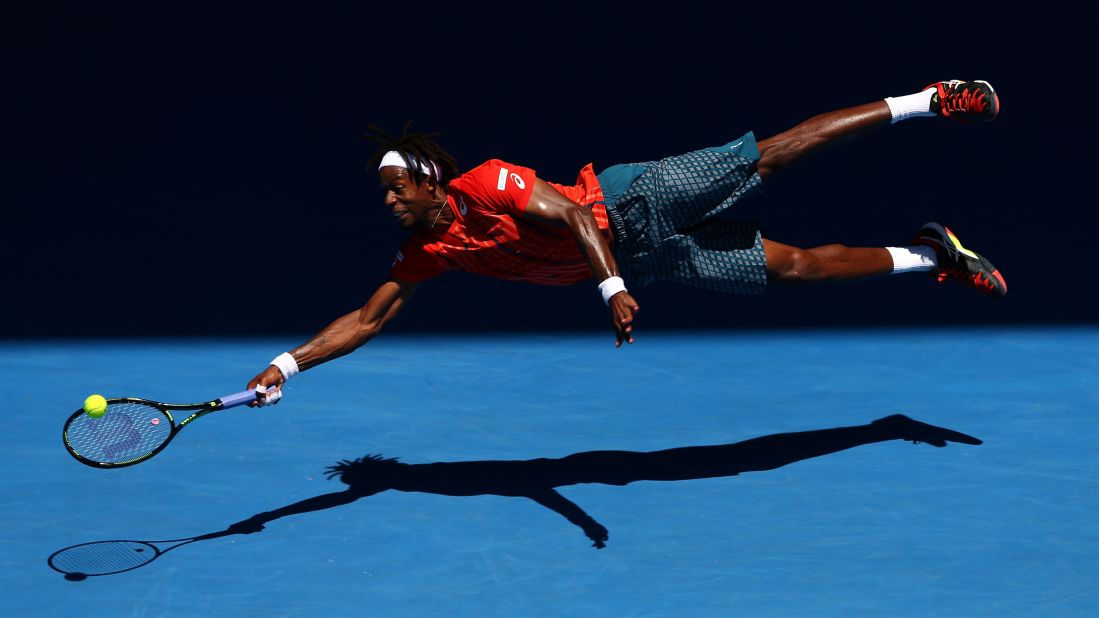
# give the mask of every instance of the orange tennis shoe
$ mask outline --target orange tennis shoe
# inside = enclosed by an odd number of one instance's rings
[[[917,244],[931,247],[936,253],[940,269],[936,275],[940,283],[950,279],[956,280],[987,295],[996,296],[1004,296],[1007,292],[1007,284],[1001,273],[987,259],[963,246],[955,235],[947,228],[937,223],[932,222],[924,225],[913,242]]]

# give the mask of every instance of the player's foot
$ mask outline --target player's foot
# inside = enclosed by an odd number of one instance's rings
[[[999,113],[999,99],[990,83],[986,81],[973,81],[951,80],[931,84],[923,90],[934,89],[936,93],[932,95],[930,111],[942,116],[964,123],[975,121],[993,121]]]
[[[1007,292],[1006,281],[999,271],[985,258],[973,251],[966,249],[949,229],[937,223],[932,222],[924,225],[913,242],[916,244],[929,246],[936,252],[939,268],[937,278],[940,283],[948,279],[954,279],[985,294],[993,296],[1004,296]]]
[[[891,436],[916,443],[926,443],[936,447],[945,447],[948,442],[954,442],[975,445],[979,445],[983,443],[980,439],[958,432],[917,421],[901,414],[895,414],[872,422],[872,424],[888,431]]]

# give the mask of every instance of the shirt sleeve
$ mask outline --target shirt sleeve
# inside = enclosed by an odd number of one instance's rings
[[[485,207],[489,210],[510,215],[518,215],[523,213],[530,199],[537,176],[534,170],[496,159],[485,162],[464,174],[454,181],[457,190],[471,197],[472,201]]]
[[[405,242],[395,256],[390,273],[392,278],[411,283],[418,283],[438,275],[446,271],[440,260],[425,249],[423,240],[414,235]]]

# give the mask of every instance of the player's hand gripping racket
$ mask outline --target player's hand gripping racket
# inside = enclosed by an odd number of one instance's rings
[[[107,398],[107,408],[102,416],[92,417],[82,409],[77,410],[66,421],[63,432],[64,445],[70,454],[81,463],[98,468],[117,468],[133,465],[149,459],[161,451],[183,427],[206,414],[247,404],[257,400],[257,390],[252,389],[203,403],[193,404],[170,404],[137,398]],[[177,423],[171,412],[192,411],[195,412]]]

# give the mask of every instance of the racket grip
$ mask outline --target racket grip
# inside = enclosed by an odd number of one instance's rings
[[[256,400],[256,389],[250,389],[245,391],[222,397],[220,399],[223,409],[231,408],[250,403]]]

